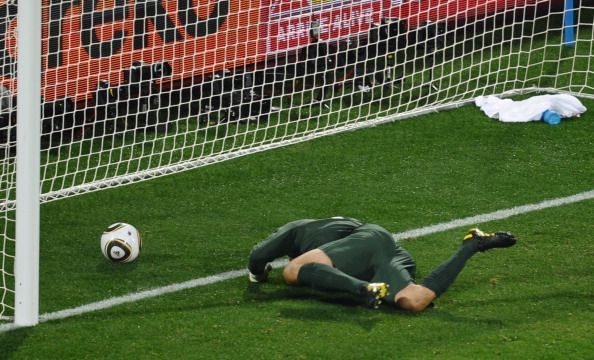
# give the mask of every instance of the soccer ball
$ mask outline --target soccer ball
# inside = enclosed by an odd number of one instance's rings
[[[100,244],[103,255],[108,259],[115,262],[132,262],[137,258],[142,247],[142,240],[140,232],[132,225],[125,223],[114,223],[105,230],[102,235]]]

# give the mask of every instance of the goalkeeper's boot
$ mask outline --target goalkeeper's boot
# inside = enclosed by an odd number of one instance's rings
[[[382,302],[383,298],[387,295],[388,291],[389,285],[382,283],[370,283],[362,288],[362,293],[365,299],[365,303],[369,308],[377,309]]]
[[[250,282],[253,283],[259,283],[266,282],[268,278],[269,273],[272,269],[272,265],[270,263],[265,266],[265,268],[263,272],[258,274],[254,274],[250,271],[248,269],[248,277]]]
[[[495,248],[504,248],[513,246],[517,241],[515,237],[511,233],[507,232],[486,233],[477,228],[474,228],[469,230],[467,234],[464,237],[464,241],[472,241],[471,239],[477,241],[479,251],[483,252],[490,249]]]

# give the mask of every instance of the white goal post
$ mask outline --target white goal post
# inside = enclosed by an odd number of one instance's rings
[[[30,326],[38,324],[39,302],[39,238],[40,216],[39,212],[40,174],[40,137],[41,73],[41,41],[31,41],[31,39],[41,39],[41,8],[37,2],[27,1],[20,4],[18,10],[18,44],[19,54],[18,69],[19,89],[17,101],[18,123],[17,136],[16,197],[15,256],[14,266],[15,288],[14,322],[19,326]]]
[[[31,326],[39,322],[39,209],[41,203],[171,174],[270,149],[472,103],[478,95],[508,96],[532,93],[565,93],[594,100],[594,4],[585,0],[148,0],[46,0],[30,1],[0,0],[0,322],[13,322],[18,326]]]

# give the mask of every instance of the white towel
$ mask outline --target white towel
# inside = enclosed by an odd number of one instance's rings
[[[485,114],[491,118],[497,119],[503,122],[519,122],[538,121],[542,119],[542,115],[547,109],[555,112],[563,118],[578,116],[586,110],[585,106],[574,96],[565,94],[557,94],[555,95],[545,95],[535,96],[525,100],[520,101],[516,101],[509,99],[501,99],[494,96],[480,96],[475,99],[475,103]]]

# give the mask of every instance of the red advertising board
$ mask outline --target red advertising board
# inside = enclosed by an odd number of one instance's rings
[[[319,40],[324,41],[331,41],[350,37],[369,30],[374,22],[379,22],[389,3],[382,0],[333,0],[328,1],[320,0],[266,0],[262,9],[266,9],[266,15],[263,19],[262,23],[265,28],[266,39],[263,54],[267,55],[282,54],[308,44],[310,40],[310,31],[313,21],[319,28]]]
[[[429,0],[421,1],[393,0],[385,17],[390,17],[402,19],[406,19],[409,28],[415,28],[427,21],[454,21],[458,19],[472,19],[495,13],[506,9],[519,8],[529,5],[539,4],[549,4],[552,0],[444,0]]]
[[[148,64],[168,62],[173,72],[165,81],[188,78],[258,62],[272,56],[280,56],[309,43],[312,23],[318,24],[320,41],[333,41],[362,34],[383,17],[402,18],[411,29],[428,20],[441,21],[479,17],[504,9],[551,2],[542,0],[313,0],[181,0],[177,1],[99,0],[43,0],[43,60],[42,79],[44,100],[49,101],[67,97],[80,101],[92,95],[100,80],[108,80],[112,85],[124,82],[123,71],[129,68],[135,60]],[[0,0],[0,83],[15,93],[17,2]]]
[[[261,22],[259,0],[214,0],[146,1],[122,0],[100,1],[95,0],[67,1],[60,2],[44,0],[42,12],[43,20],[43,61],[42,82],[44,99],[48,101],[65,97],[80,99],[88,97],[96,87],[99,80],[107,80],[114,85],[123,82],[122,70],[129,68],[134,60],[146,63],[168,62],[172,68],[172,79],[194,76],[226,68],[232,68],[259,61],[262,54],[258,54]],[[16,61],[16,7],[2,0],[0,8],[0,47],[5,50],[1,55],[3,84],[14,90],[12,83]]]
[[[342,1],[331,1],[321,2],[314,6],[315,12],[314,18],[320,21],[320,36],[321,40],[331,40],[347,38],[369,30],[373,23],[379,23],[388,7],[389,2],[374,0],[360,0]]]
[[[309,43],[309,29],[313,20],[311,11],[309,11],[309,0],[263,0],[262,7],[263,11],[261,22],[261,34],[265,40],[263,46],[259,51],[264,54],[274,55],[296,49]]]
[[[95,87],[99,80],[107,80],[114,85],[122,82],[122,70],[130,67],[133,61],[141,61],[145,63],[168,62],[172,68],[172,79],[193,76],[256,61],[259,37],[259,2],[255,0],[214,0],[186,1],[183,7],[184,1],[138,2],[130,0],[125,3],[116,1],[87,1],[75,2],[57,19],[50,6],[44,6],[44,97],[49,100],[66,96],[78,98],[87,96]],[[60,24],[53,26],[60,35],[58,39],[51,33],[53,29],[50,24],[56,21]]]

